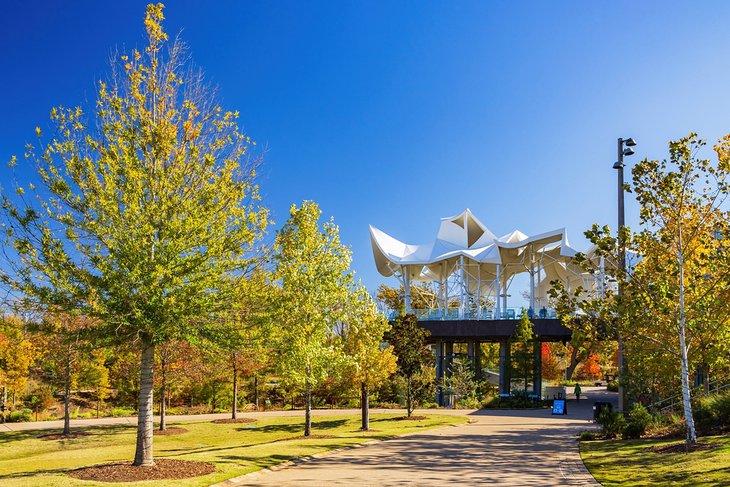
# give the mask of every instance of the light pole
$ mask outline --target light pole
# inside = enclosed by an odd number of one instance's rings
[[[623,169],[625,165],[623,161],[624,156],[629,156],[634,154],[632,147],[636,146],[636,141],[632,138],[624,139],[619,137],[617,142],[618,156],[618,160],[612,167],[617,170],[618,182],[618,228],[617,235],[618,239],[619,263],[619,268],[620,274],[617,279],[618,289],[618,297],[620,302],[622,294],[621,279],[625,276],[626,268],[625,243],[623,238],[620,233],[625,225],[624,194],[624,178]],[[618,411],[623,413],[625,410],[625,393],[623,383],[625,368],[623,353],[623,341],[619,331],[617,334],[618,348],[618,379],[619,386]]]

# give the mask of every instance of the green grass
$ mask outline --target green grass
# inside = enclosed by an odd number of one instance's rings
[[[332,449],[428,429],[467,422],[467,418],[460,416],[430,415],[424,421],[397,421],[394,414],[371,415],[371,432],[358,432],[360,417],[355,415],[314,418],[312,434],[333,435],[333,438],[311,439],[290,439],[303,435],[303,419],[296,417],[270,417],[251,424],[215,424],[203,421],[190,421],[171,424],[189,429],[188,433],[172,436],[156,436],[154,440],[155,457],[203,461],[215,463],[216,471],[210,475],[189,479],[175,481],[175,485],[188,486],[205,486],[296,458]],[[3,487],[40,485],[45,486],[85,485],[127,486],[131,483],[110,484],[76,480],[65,474],[66,470],[115,461],[130,461],[134,455],[136,428],[132,426],[83,428],[90,436],[66,440],[45,441],[38,438],[49,431],[0,433],[0,483]],[[133,484],[156,486],[169,485],[169,481],[147,481]]]
[[[713,443],[721,446],[710,450],[702,450],[690,453],[658,453],[646,451],[647,447],[676,443],[680,440],[665,441],[647,440],[612,440],[581,442],[580,449],[584,463],[596,480],[606,487],[617,486],[626,487],[655,485],[668,486],[730,486],[730,437],[725,436],[699,438],[701,442]]]

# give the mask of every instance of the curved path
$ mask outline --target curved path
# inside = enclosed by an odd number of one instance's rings
[[[258,472],[227,481],[219,485],[237,486],[328,485],[446,485],[450,483],[461,485],[489,484],[519,486],[598,485],[582,464],[578,453],[577,432],[592,427],[592,405],[594,400],[611,400],[615,395],[591,388],[584,392],[588,397],[576,405],[575,400],[569,400],[567,416],[552,416],[548,410],[511,411],[464,411],[470,418],[470,424],[438,429],[372,444],[362,448],[355,448],[317,456],[289,467]]]

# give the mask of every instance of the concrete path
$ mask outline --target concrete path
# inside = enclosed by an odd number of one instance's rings
[[[593,402],[597,400],[612,400],[616,396],[594,388],[585,388],[584,393],[587,397],[576,404],[574,400],[569,400],[567,416],[552,416],[548,410],[513,411],[482,411],[462,412],[469,415],[470,423],[462,426],[443,428],[320,456],[274,471],[265,470],[225,482],[221,485],[237,486],[328,485],[445,485],[449,484],[468,485],[485,484],[527,486],[599,485],[586,470],[579,456],[576,435],[581,430],[595,427],[591,421]]]

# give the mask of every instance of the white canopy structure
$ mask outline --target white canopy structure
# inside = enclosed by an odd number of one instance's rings
[[[578,285],[588,290],[596,290],[597,282],[605,282],[584,271],[571,260],[578,252],[570,246],[565,228],[530,236],[517,230],[498,238],[467,209],[458,215],[441,219],[440,228],[433,242],[417,245],[404,243],[370,225],[371,244],[377,269],[385,277],[396,276],[404,286],[406,311],[411,313],[411,282],[431,283],[439,299],[438,309],[420,313],[419,318],[502,319],[515,317],[515,312],[507,308],[507,291],[515,275],[528,272],[530,279],[529,313],[546,318],[547,294],[552,280],[561,280],[567,289],[576,289]]]

